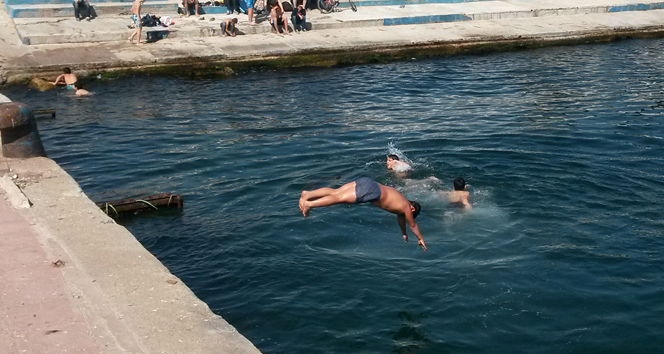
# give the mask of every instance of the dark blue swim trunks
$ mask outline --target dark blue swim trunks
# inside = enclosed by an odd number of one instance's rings
[[[366,177],[363,177],[355,180],[356,203],[366,203],[375,201],[380,199],[381,193],[380,185],[376,182],[371,179]]]

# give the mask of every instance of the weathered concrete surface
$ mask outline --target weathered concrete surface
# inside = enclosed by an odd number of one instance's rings
[[[35,158],[23,160],[0,158],[0,176],[8,175],[32,203],[28,209],[13,209],[6,198],[11,191],[0,190],[0,352],[4,354],[33,353],[183,353],[260,353],[253,345],[193,294],[187,286],[174,276],[125,229],[106,216],[81,190],[75,181],[53,161],[47,158]]]
[[[505,0],[450,4],[434,4],[361,8],[355,13],[348,10],[328,15],[318,14],[316,10],[309,11],[309,19],[315,30],[283,37],[269,32],[269,25],[264,21],[255,27],[246,26],[246,16],[240,15],[239,29],[250,34],[229,38],[215,36],[218,21],[198,20],[194,17],[175,19],[177,35],[138,48],[124,41],[38,45],[23,45],[5,10],[0,12],[0,40],[4,42],[0,58],[0,83],[21,83],[36,75],[51,77],[58,74],[63,65],[70,66],[82,75],[116,71],[174,71],[182,74],[215,73],[228,73],[227,67],[236,70],[251,66],[307,66],[343,64],[375,60],[376,55],[398,59],[403,57],[505,50],[517,48],[602,41],[633,36],[659,37],[664,35],[664,10],[607,12],[621,5],[654,2],[633,0],[587,0],[580,6],[576,0]],[[119,18],[98,18],[89,23],[77,22],[70,19],[58,19],[59,28],[52,23],[42,23],[51,36],[67,35],[112,36],[129,35],[130,31]],[[415,16],[419,18],[426,13],[465,14],[473,19],[468,21],[392,26],[380,25],[381,19]],[[35,23],[32,36],[38,37],[38,27]],[[16,26],[27,32],[25,22]]]

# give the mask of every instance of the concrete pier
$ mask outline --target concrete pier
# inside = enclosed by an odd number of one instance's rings
[[[257,17],[258,26],[248,26],[246,15],[238,15],[240,35],[234,38],[220,37],[218,22],[227,15],[210,14],[199,17],[180,18],[173,13],[175,25],[170,27],[168,37],[140,47],[130,45],[126,39],[130,33],[128,16],[101,16],[91,21],[76,22],[72,17],[38,18],[10,18],[6,11],[0,11],[0,39],[4,43],[0,58],[0,84],[25,82],[35,76],[54,78],[65,64],[81,75],[95,75],[112,72],[171,72],[188,75],[205,74],[229,74],[248,67],[315,66],[368,62],[382,58],[386,60],[449,54],[496,51],[552,45],[599,42],[631,37],[661,37],[664,33],[664,3],[650,0],[585,0],[581,6],[577,0],[504,0],[449,3],[410,4],[403,6],[360,6],[357,12],[347,10],[323,15],[317,10],[310,10],[307,17],[311,31],[284,36],[273,33],[264,14]]]
[[[9,159],[0,157],[0,277],[2,284],[0,291],[0,350],[3,354],[36,353],[42,354],[83,353],[254,353],[260,353],[252,344],[192,293],[190,289],[171,273],[124,228],[105,215],[81,190],[76,182],[53,161],[47,158]]]
[[[248,26],[246,15],[238,15],[240,35],[234,38],[219,36],[219,21],[227,15],[211,14],[181,18],[171,12],[176,24],[169,28],[169,37],[140,47],[128,44],[128,15],[105,14],[89,22],[77,22],[72,17],[12,18],[4,5],[0,7],[0,85],[24,83],[34,77],[54,79],[66,65],[82,77],[136,72],[228,75],[249,68],[324,66],[526,48],[611,41],[619,38],[664,37],[664,2],[641,0],[585,0],[581,6],[579,0],[504,0],[376,6],[360,6],[357,13],[347,9],[327,15],[311,9],[307,17],[311,31],[284,36],[273,33],[264,15],[258,16],[258,26]],[[54,162],[48,158],[0,159],[0,353],[259,353],[252,344],[196,297],[187,286],[175,277],[123,227],[116,224],[85,196],[75,181]]]

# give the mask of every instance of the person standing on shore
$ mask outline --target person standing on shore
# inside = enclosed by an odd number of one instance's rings
[[[134,31],[128,39],[133,45],[133,38],[137,36],[136,45],[142,45],[141,40],[142,25],[141,20],[141,6],[145,0],[134,0],[133,4],[131,9],[132,13],[131,17],[134,22],[135,26],[136,27]]]
[[[256,25],[256,23],[254,21],[254,0],[245,0],[245,2],[247,6],[248,24],[254,26],[252,25]]]

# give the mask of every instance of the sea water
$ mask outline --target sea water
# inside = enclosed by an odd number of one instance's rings
[[[658,353],[664,346],[664,205],[664,90],[662,40],[634,40],[607,44],[326,69],[245,73],[226,80],[138,77],[86,83],[93,97],[74,97],[70,91],[57,90],[41,93],[15,87],[2,92],[35,108],[57,108],[57,118],[38,121],[47,153],[73,176],[92,200],[105,201],[172,191],[184,197],[184,210],[119,219],[138,239],[203,300],[265,353]],[[397,188],[423,205],[417,221],[429,250],[418,249],[415,237],[404,243],[395,216],[370,205],[341,205],[313,210],[305,219],[297,207],[301,190],[339,186],[362,175]],[[454,177],[465,177],[473,210],[465,212],[448,205],[436,192],[450,190]],[[410,175],[400,176],[385,170],[386,154],[396,153],[414,166]]]

